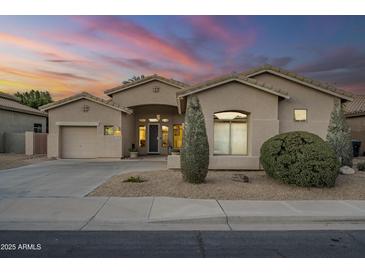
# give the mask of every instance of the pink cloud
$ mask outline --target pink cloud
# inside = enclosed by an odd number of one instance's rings
[[[77,20],[81,22],[91,30],[107,34],[119,39],[120,43],[128,43],[137,47],[144,52],[145,55],[149,55],[150,57],[166,59],[171,62],[175,62],[187,66],[192,69],[196,70],[212,68],[211,64],[199,60],[192,54],[187,52],[168,41],[161,38],[144,28],[127,20],[113,17],[77,17]]]
[[[223,42],[226,47],[227,52],[231,54],[235,54],[240,50],[242,50],[254,44],[257,34],[254,29],[249,29],[242,31],[233,31],[231,27],[226,26],[219,20],[222,16],[187,16],[186,19],[193,27],[197,29],[199,34],[203,36]]]

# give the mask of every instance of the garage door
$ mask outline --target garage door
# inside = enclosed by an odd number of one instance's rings
[[[96,158],[96,127],[61,127],[61,152],[62,158]]]

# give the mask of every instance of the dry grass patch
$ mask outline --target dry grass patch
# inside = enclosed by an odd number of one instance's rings
[[[207,199],[227,199],[232,200],[236,199],[257,200],[285,200],[332,199],[365,199],[365,172],[359,172],[354,175],[340,175],[337,179],[336,187],[332,188],[305,188],[283,184],[268,177],[264,171],[247,171],[243,172],[231,171],[209,171],[206,181],[206,183],[198,185],[191,184],[183,181],[180,171],[166,170],[159,171],[136,172],[113,176],[105,183],[90,193],[89,196],[141,197],[142,196],[160,196]],[[243,174],[247,175],[250,181],[249,183],[238,182],[231,179],[234,174]],[[131,176],[135,177],[139,176],[147,181],[138,183],[123,182]]]

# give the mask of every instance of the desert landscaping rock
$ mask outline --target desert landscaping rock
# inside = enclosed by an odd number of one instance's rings
[[[348,166],[344,166],[340,168],[340,173],[344,175],[351,175],[355,173],[355,170]]]
[[[248,176],[247,176],[244,174],[233,174],[232,179],[234,181],[246,183],[249,183],[249,179]]]
[[[168,170],[163,170],[159,171],[139,172],[127,173],[111,177],[108,181],[91,192],[89,196],[139,197],[158,196],[203,199],[238,200],[339,200],[343,199],[352,200],[365,200],[365,188],[364,177],[359,175],[359,172],[353,175],[339,175],[336,182],[336,186],[331,188],[305,188],[281,183],[266,176],[265,171],[245,171],[245,175],[251,179],[249,184],[233,181],[232,176],[238,171],[209,171],[205,183],[196,185],[184,182],[180,171]],[[130,176],[141,176],[149,181],[136,184],[122,182]]]

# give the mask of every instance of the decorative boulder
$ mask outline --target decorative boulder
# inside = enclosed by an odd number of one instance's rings
[[[340,173],[344,175],[351,175],[355,173],[355,170],[352,168],[348,166],[342,166],[340,169]]]
[[[234,181],[238,182],[249,183],[249,179],[248,176],[247,176],[244,174],[233,174],[232,179]]]

